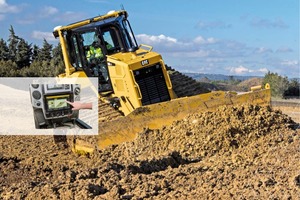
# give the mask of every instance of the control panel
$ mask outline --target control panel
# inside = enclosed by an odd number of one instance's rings
[[[64,122],[73,120],[78,118],[79,112],[72,110],[72,106],[68,103],[66,101],[72,102],[76,101],[80,101],[80,84],[30,84],[29,89],[31,98],[31,102],[34,112],[34,116],[36,128],[46,127],[50,127],[58,125],[64,123]]]

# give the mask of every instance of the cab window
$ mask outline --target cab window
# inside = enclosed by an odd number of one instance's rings
[[[109,55],[120,52],[121,49],[119,40],[117,36],[117,29],[114,27],[109,27],[109,29],[106,29],[102,31],[102,36],[104,40],[105,46],[107,50],[107,54]]]

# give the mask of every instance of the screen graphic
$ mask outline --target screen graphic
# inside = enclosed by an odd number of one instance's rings
[[[69,108],[69,104],[65,101],[67,101],[69,97],[69,95],[63,95],[61,96],[54,96],[46,97],[48,106],[49,111],[50,110],[56,110]]]

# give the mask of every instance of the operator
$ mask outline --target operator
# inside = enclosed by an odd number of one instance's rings
[[[94,36],[94,42],[90,45],[90,49],[87,51],[87,55],[86,56],[89,62],[90,62],[94,59],[92,58],[99,59],[100,59],[104,57],[102,51],[101,47],[100,46],[100,40],[96,33]]]
[[[106,83],[109,78],[108,75],[105,60],[102,50],[100,46],[101,42],[100,39],[96,33],[94,35],[94,42],[90,45],[90,49],[87,51],[87,55],[86,56],[89,63],[89,66],[91,70],[91,72],[95,77],[99,77],[99,83]],[[104,42],[108,50],[112,48],[113,46],[105,41]]]
[[[87,51],[87,55],[86,56],[89,62],[91,62],[95,57],[98,60],[102,60],[104,57],[102,50],[100,46],[100,39],[96,33],[94,35],[94,42],[90,45],[90,49]],[[112,48],[112,45],[106,42],[105,42],[107,50],[108,49]]]

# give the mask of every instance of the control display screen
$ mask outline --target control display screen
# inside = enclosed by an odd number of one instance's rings
[[[64,84],[47,84],[47,89],[50,90],[60,89],[64,89]]]
[[[69,97],[71,96],[67,95],[61,95],[59,96],[50,96],[46,97],[46,101],[48,109],[49,110],[59,110],[66,109],[70,108],[70,105],[65,101],[69,101]]]

